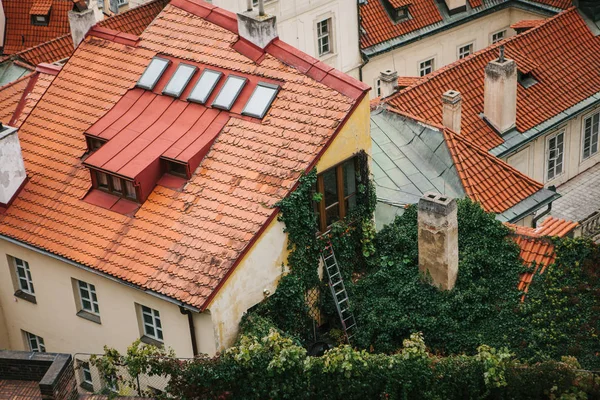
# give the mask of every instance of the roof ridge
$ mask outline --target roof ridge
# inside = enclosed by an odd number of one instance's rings
[[[24,75],[17,79],[4,85],[5,86],[0,86],[0,91],[4,90],[26,79],[30,79],[33,74],[37,73],[38,72],[34,70],[28,74]]]
[[[50,40],[22,50],[18,52],[11,55],[9,56],[13,57],[17,56],[23,53],[36,49],[40,47],[45,46],[53,42],[64,39],[66,37],[68,37],[72,35],[70,34],[71,33],[60,36],[59,36]]]
[[[121,13],[116,14],[97,22],[94,26],[102,26],[103,23],[107,23],[113,21],[124,18],[135,12],[139,12],[144,9],[149,8],[153,6],[158,3],[165,2],[163,9],[168,3],[169,5],[170,0],[152,0],[136,7],[131,8]]]

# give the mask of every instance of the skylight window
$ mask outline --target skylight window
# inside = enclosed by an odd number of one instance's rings
[[[205,69],[198,80],[198,81],[190,94],[186,100],[196,102],[203,104],[207,101],[212,92],[223,74],[220,72],[208,69]]]
[[[138,87],[148,90],[153,90],[153,89],[161,77],[167,67],[170,63],[170,60],[165,59],[158,57],[154,57],[138,81],[137,84]]]
[[[262,119],[271,105],[279,90],[279,86],[267,83],[261,82],[256,87],[250,98],[246,104],[242,114]]]
[[[164,94],[178,98],[181,94],[189,82],[198,67],[182,63],[181,63],[171,78],[163,91],[163,95]]]
[[[238,76],[230,75],[227,79],[224,85],[221,89],[215,100],[213,101],[212,106],[218,108],[226,110],[230,110],[246,83],[248,79]]]

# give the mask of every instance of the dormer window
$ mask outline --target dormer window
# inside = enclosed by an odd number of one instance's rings
[[[95,177],[93,184],[94,188],[107,192],[116,196],[126,198],[137,202],[137,196],[136,189],[133,182],[117,176],[98,171],[92,171]]]
[[[166,164],[167,172],[173,175],[185,178],[187,178],[187,166],[186,164],[170,161],[166,161]]]
[[[101,148],[105,141],[101,140],[102,139],[94,138],[89,136],[85,139],[87,140],[88,150],[91,153]]]
[[[410,0],[383,0],[383,5],[391,19],[396,23],[401,22],[410,18],[409,7],[413,2]]]
[[[41,26],[48,26],[49,22],[49,15],[31,15],[31,21],[32,25]]]
[[[525,73],[518,71],[518,83],[525,88],[528,88],[538,83],[538,82],[535,78],[531,72]]]
[[[395,9],[395,21],[398,22],[402,20],[407,19],[409,15],[408,12],[408,7],[400,7],[402,8]]]

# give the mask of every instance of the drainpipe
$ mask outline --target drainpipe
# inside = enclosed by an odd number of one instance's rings
[[[534,217],[532,221],[533,228],[537,228],[537,221],[551,212],[552,208],[552,202],[550,202],[546,210],[540,214]],[[552,186],[548,187],[548,189],[554,192],[556,192],[556,188],[553,184]]]
[[[363,82],[363,74],[362,70],[363,68],[369,61],[368,57],[364,54],[360,48],[361,31],[361,27],[360,6],[359,1],[356,1],[357,11],[357,17],[358,37],[358,41],[359,51],[363,60],[363,61],[359,66],[359,81]]]
[[[182,306],[180,306],[180,310],[181,314],[186,315],[187,315],[191,340],[193,355],[195,357],[199,354],[197,345],[195,329],[192,312],[191,311],[186,309]]]

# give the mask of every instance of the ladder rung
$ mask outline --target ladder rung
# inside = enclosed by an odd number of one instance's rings
[[[326,261],[334,257],[332,253],[330,256],[326,257],[324,257],[325,262]]]
[[[337,281],[336,283],[332,284],[332,287],[334,287],[340,284],[341,283],[343,283],[343,281],[341,280]]]
[[[344,322],[354,318],[351,314],[350,316],[342,320],[344,321]]]
[[[343,299],[339,301],[338,300],[338,305],[342,304],[343,303],[348,301],[348,298],[347,297]]]
[[[336,291],[336,296],[337,296],[345,292],[345,289],[343,289],[341,290],[337,292]]]
[[[335,273],[331,275],[330,274],[330,279],[338,275],[341,275],[339,274],[341,273],[337,272]]]
[[[357,324],[353,324],[350,326],[345,328],[346,332],[347,331],[355,327],[356,325]]]
[[[349,312],[350,309],[348,308],[346,308],[342,310],[339,312],[342,314],[345,312]]]

